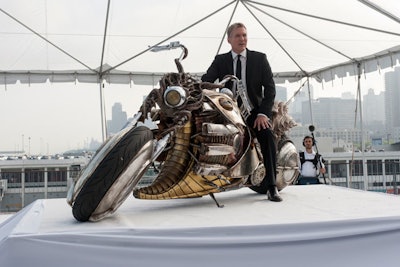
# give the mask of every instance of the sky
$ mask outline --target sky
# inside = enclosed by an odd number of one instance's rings
[[[50,154],[61,153],[67,150],[86,148],[92,139],[102,142],[100,102],[100,90],[97,84],[86,84],[60,83],[48,84],[16,85],[9,85],[0,89],[0,112],[1,116],[0,151],[20,151],[23,146],[27,154]],[[111,108],[114,103],[120,102],[129,117],[136,113],[140,107],[143,96],[147,95],[151,87],[132,88],[128,85],[110,86],[106,84],[104,90],[106,113],[106,119],[111,119]]]
[[[85,148],[93,140],[102,141],[99,85],[75,83],[47,83],[40,84],[14,84],[0,85],[0,151],[24,151],[28,154],[56,154],[68,150]],[[105,62],[113,66],[143,50],[207,15],[223,5],[228,1],[180,0],[160,1],[152,0],[142,2],[139,9],[136,1],[121,1],[111,1],[111,12],[105,56]],[[18,0],[12,1],[0,0],[0,7],[19,19],[24,23],[93,68],[99,65],[104,31],[104,17],[107,1],[89,0],[52,1],[40,0]],[[44,70],[84,69],[84,67],[62,53],[4,14],[0,13],[0,70]],[[349,29],[342,25],[335,26],[336,34],[327,30],[328,22],[318,22],[298,15],[290,16],[280,10],[270,9],[269,14],[282,18],[296,27],[303,27],[310,31],[320,26],[322,31],[312,32],[312,36],[318,36],[322,41],[339,47],[351,55],[366,56],[358,51],[376,51],[375,45],[389,44],[383,48],[399,45],[400,35],[384,36],[380,33],[375,33],[373,40],[360,29]],[[188,67],[195,66],[195,71],[205,71],[213,59],[234,5],[197,25],[171,41],[182,41],[189,49],[189,56],[184,62]],[[347,58],[337,62],[337,53],[325,52],[313,42],[282,24],[274,33],[285,48],[291,51],[299,64],[309,70],[318,69],[319,63],[330,64],[347,61]],[[283,55],[283,50],[267,36],[266,32],[238,1],[238,11],[232,19],[241,21],[249,26],[249,48],[267,53],[273,71],[287,71],[288,57]],[[389,20],[377,19],[379,14],[373,11],[367,16],[353,14],[351,8],[342,11],[343,0],[322,2],[331,5],[329,9],[304,1],[288,1],[270,0],[269,3],[286,6],[297,5],[296,9],[328,17],[330,12],[336,8],[335,19],[357,19],[361,23],[371,27],[381,23],[388,26],[388,30],[398,32],[398,23]],[[106,119],[110,119],[113,104],[119,102],[129,118],[136,113],[152,86],[106,84],[104,88]],[[150,53],[129,62],[120,68],[132,71],[176,71],[170,53]],[[343,92],[349,91],[356,95],[357,86],[354,76],[321,84],[313,83],[315,97],[340,97]],[[363,95],[370,87],[379,92],[383,90],[383,74],[377,72],[361,79]],[[257,16],[272,29],[280,24],[266,16]],[[282,85],[288,88],[288,98],[300,87],[300,83]],[[382,5],[387,2],[393,12],[400,12],[398,8],[393,8],[392,0],[381,0]],[[346,5],[355,5],[367,10],[359,1],[346,1]],[[229,46],[224,40],[221,52],[226,52]],[[187,12],[187,8],[193,8],[198,12]],[[164,18],[161,23],[156,18]],[[179,53],[174,51],[173,58]]]

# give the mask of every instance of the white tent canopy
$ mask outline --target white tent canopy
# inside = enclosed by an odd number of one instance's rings
[[[226,27],[233,22],[242,21],[247,26],[249,38],[248,48],[266,53],[278,83],[287,80],[292,81],[307,77],[328,81],[338,77],[371,72],[398,64],[400,60],[400,5],[397,0],[340,0],[336,1],[320,0],[265,0],[261,1],[231,0],[201,0],[185,1],[175,0],[163,1],[155,0],[143,1],[121,0],[117,1],[79,0],[57,1],[35,0],[0,0],[0,50],[2,54],[0,64],[0,84],[58,82],[83,82],[98,83],[103,80],[114,83],[156,84],[161,74],[177,70],[172,59],[179,57],[179,51],[152,53],[149,48],[158,45],[165,45],[177,40],[189,49],[189,56],[183,63],[185,71],[200,75],[209,65],[216,54],[230,50],[225,37]]]

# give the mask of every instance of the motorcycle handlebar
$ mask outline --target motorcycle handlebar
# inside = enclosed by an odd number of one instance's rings
[[[154,52],[158,52],[161,51],[174,49],[180,47],[181,47],[181,45],[179,41],[175,41],[177,42],[171,42],[167,45],[158,45],[151,47],[150,51]]]
[[[222,85],[223,85],[227,82],[231,80],[235,80],[237,81],[239,80],[236,76],[232,75],[226,75],[223,80],[218,83]]]
[[[174,41],[176,42],[171,42],[167,45],[160,45],[152,46],[150,50],[152,52],[156,52],[168,50],[179,48],[183,48],[181,49],[183,50],[181,56],[179,57],[179,61],[181,61],[186,58],[188,53],[188,49],[178,41]]]

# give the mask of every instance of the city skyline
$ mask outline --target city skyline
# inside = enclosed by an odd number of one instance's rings
[[[0,135],[0,151],[20,151],[23,143],[26,153],[35,154],[53,154],[62,153],[68,150],[83,149],[93,140],[102,142],[100,105],[99,86],[94,84],[38,84],[26,85],[9,85],[1,90],[0,103],[0,112],[3,126]],[[127,117],[132,117],[138,110],[145,96],[152,90],[153,86],[146,86],[106,84],[104,89],[105,101],[106,121],[111,118],[112,105],[118,102],[122,104],[123,110],[127,113]],[[312,83],[314,90],[314,98],[325,97],[340,97],[343,92],[350,92],[355,95],[356,91],[351,91],[350,88],[356,88],[355,77],[349,77],[344,80],[337,79],[328,83]],[[363,95],[371,88],[376,92],[383,91],[383,73],[374,75],[369,74],[361,79]],[[300,82],[289,84],[276,84],[287,89],[287,97],[291,98],[295,91],[299,90]],[[289,109],[293,108],[289,104]]]

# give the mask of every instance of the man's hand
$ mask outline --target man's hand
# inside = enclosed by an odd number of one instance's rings
[[[258,115],[254,122],[253,128],[257,128],[259,132],[261,129],[265,129],[273,127],[268,117],[264,115]]]

